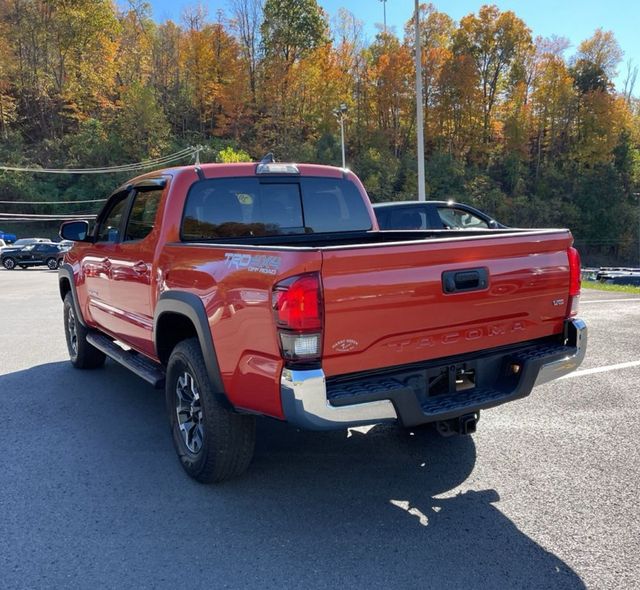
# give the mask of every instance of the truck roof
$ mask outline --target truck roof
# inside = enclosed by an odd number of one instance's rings
[[[157,177],[160,175],[166,175],[177,176],[186,173],[193,173],[200,169],[205,178],[212,178],[242,176],[255,176],[258,162],[249,162],[247,163],[205,163],[198,166],[194,165],[174,167],[157,170],[139,176],[127,182],[126,184],[135,183],[141,180]],[[291,163],[298,168],[300,176],[315,176],[335,178],[341,178],[353,174],[348,170],[338,167],[314,164],[301,164]],[[276,164],[288,164],[288,162],[279,162]]]

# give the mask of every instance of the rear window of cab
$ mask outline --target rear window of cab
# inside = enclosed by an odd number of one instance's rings
[[[352,182],[342,179],[305,177],[292,179],[240,177],[202,180],[193,184],[187,197],[182,221],[181,238],[186,241],[209,240],[219,238],[338,232],[367,231],[372,229],[371,219],[361,194]]]

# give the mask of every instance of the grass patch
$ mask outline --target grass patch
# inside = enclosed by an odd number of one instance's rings
[[[592,281],[582,281],[581,285],[583,289],[590,289],[615,292],[620,292],[636,294],[640,294],[640,287],[636,286],[626,285],[622,285],[606,284],[598,282]]]

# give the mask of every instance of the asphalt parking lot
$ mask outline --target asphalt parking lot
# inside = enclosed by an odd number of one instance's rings
[[[113,362],[96,371],[76,371],[67,360],[55,271],[33,269],[0,273],[0,588],[181,587],[192,588],[637,588],[640,577],[640,437],[639,348],[640,297],[597,291],[584,292],[581,315],[590,324],[589,352],[579,373],[536,389],[529,398],[484,412],[475,436],[444,439],[432,434],[411,435],[391,426],[328,434],[301,432],[275,421],[261,420],[255,460],[246,476],[216,487],[199,485],[183,474],[172,447],[161,394]]]

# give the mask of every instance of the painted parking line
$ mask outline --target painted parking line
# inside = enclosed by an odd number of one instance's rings
[[[628,368],[636,367],[640,366],[640,360],[636,360],[638,361],[633,361],[622,363],[593,368],[589,369],[579,370],[561,377],[558,379],[565,379],[600,373],[601,373]]]
[[[581,300],[580,305],[588,304],[593,303],[602,303],[623,302],[636,301],[640,302],[640,298],[619,298],[617,299],[592,300]]]

